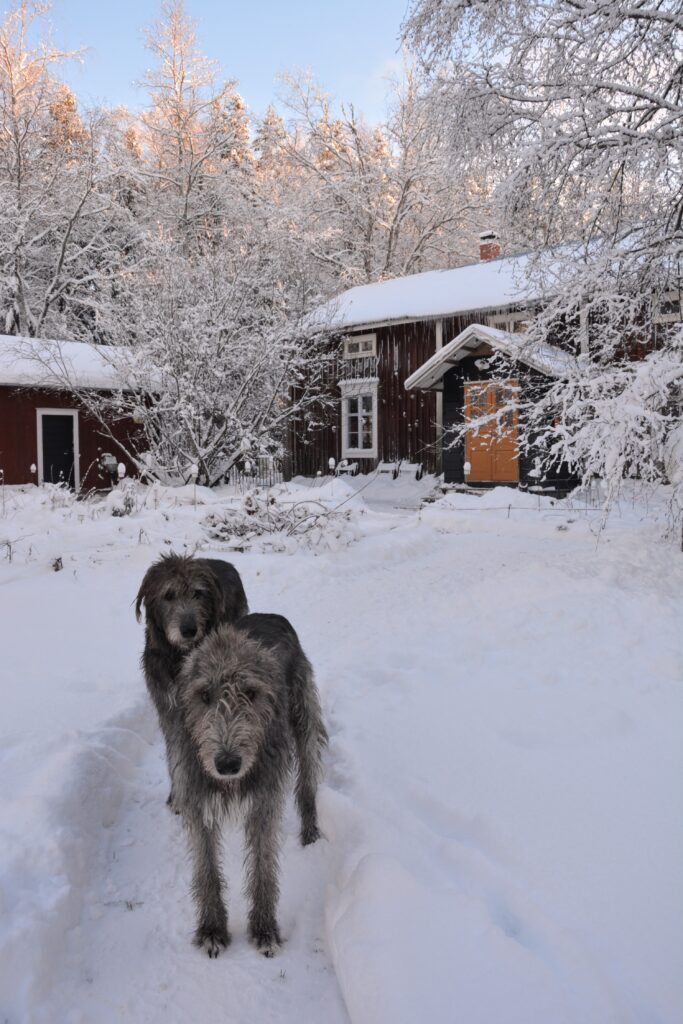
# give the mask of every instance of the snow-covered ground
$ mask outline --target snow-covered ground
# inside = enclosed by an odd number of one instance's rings
[[[598,512],[500,489],[482,497],[454,493],[418,509],[433,482],[379,479],[288,485],[291,502],[315,499],[351,514],[310,546],[296,541],[297,530],[274,543],[208,541],[202,522],[231,502],[227,493],[186,491],[149,493],[129,516],[112,517],[116,502],[62,504],[60,494],[7,490],[0,512],[0,601],[2,683],[0,821],[0,1020],[7,1024],[93,1024],[195,1021],[391,1024],[675,1024],[683,1018],[683,554],[662,536],[664,501],[621,503],[597,543]],[[320,807],[326,841],[302,850],[290,810],[282,856],[281,925],[286,941],[278,958],[265,960],[247,943],[239,834],[225,844],[234,945],[214,962],[192,947],[193,912],[182,827],[164,806],[167,784],[160,740],[138,665],[143,636],[131,606],[143,572],[160,551],[196,548],[231,559],[242,574],[252,609],[289,615],[316,669],[331,737]]]

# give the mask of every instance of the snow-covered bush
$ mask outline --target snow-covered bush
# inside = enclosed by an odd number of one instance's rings
[[[53,511],[57,509],[71,509],[74,505],[77,499],[75,492],[65,483],[45,483],[41,485],[41,495],[40,500],[43,505],[48,507]]]
[[[605,367],[596,367],[587,362],[578,378],[556,383],[542,403],[541,412],[554,408],[560,412],[560,423],[546,428],[548,445],[554,456],[579,468],[585,481],[595,476],[603,478],[614,492],[622,480],[630,478],[651,482],[663,481],[675,472],[673,451],[667,456],[670,438],[679,433],[683,408],[683,333],[677,341],[661,351],[652,353],[641,361],[624,361]],[[531,411],[532,422],[541,416],[537,408]]]
[[[118,486],[113,488],[107,495],[105,500],[107,508],[111,515],[115,517],[121,517],[130,515],[138,508],[137,489],[136,482],[131,480],[123,480]]]
[[[268,492],[253,491],[246,494],[239,503],[209,514],[203,522],[209,537],[225,542],[232,548],[244,549],[256,545],[262,549],[291,553],[300,548],[319,551],[340,549],[358,539],[357,512],[351,509],[337,511],[320,502],[312,500],[293,501]]]
[[[303,330],[300,316],[289,306],[286,296],[275,304],[257,254],[236,264],[230,254],[207,256],[202,262],[188,261],[170,249],[157,257],[162,267],[147,291],[134,296],[139,321],[146,323],[145,334],[130,352],[116,361],[122,386],[116,395],[81,393],[80,398],[107,432],[116,418],[135,420],[139,426],[126,443],[126,453],[144,478],[174,484],[194,481],[209,487],[222,482],[234,466],[266,456],[283,458],[288,424],[321,400],[329,352],[322,334],[317,341]]]

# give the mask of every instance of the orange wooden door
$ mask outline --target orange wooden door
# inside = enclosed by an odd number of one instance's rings
[[[466,482],[519,482],[517,410],[508,410],[496,421],[492,420],[466,433],[465,456],[471,467]],[[503,385],[488,383],[465,383],[465,417],[467,421],[494,415],[509,403],[518,385],[518,381],[510,380]]]

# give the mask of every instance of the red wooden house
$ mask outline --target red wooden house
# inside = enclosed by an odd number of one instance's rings
[[[119,382],[111,349],[104,355],[102,347],[76,342],[59,342],[0,336],[0,470],[5,484],[39,484],[44,482],[65,483],[76,489],[104,488],[110,486],[118,463],[123,461],[129,473],[133,469],[97,421],[68,387],[67,379],[80,391],[112,392],[118,388]],[[111,423],[112,434],[123,442],[136,428],[132,421],[118,420]]]
[[[290,437],[291,473],[308,475],[327,470],[330,457],[357,466],[360,472],[368,472],[380,465],[406,463],[444,474],[446,482],[569,485],[573,478],[562,472],[542,481],[535,474],[533,460],[519,457],[515,440],[516,423],[512,422],[505,438],[483,430],[461,447],[442,445],[442,434],[464,418],[480,416],[507,401],[507,395],[490,381],[487,359],[498,350],[516,357],[519,375],[509,386],[522,388],[540,378],[564,374],[574,355],[551,344],[532,346],[523,342],[527,324],[541,298],[526,274],[528,255],[502,258],[494,235],[481,235],[480,263],[450,270],[429,272],[350,289],[315,312],[314,321],[338,339],[338,356],[327,409],[317,417],[295,422]]]

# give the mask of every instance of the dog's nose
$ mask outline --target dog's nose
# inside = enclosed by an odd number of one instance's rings
[[[235,754],[231,754],[226,752],[221,752],[215,756],[214,762],[215,766],[219,774],[227,776],[233,776],[237,774],[241,768],[242,760],[240,756]]]
[[[181,636],[185,639],[191,639],[195,637],[197,633],[197,624],[193,621],[182,621],[180,627]]]

